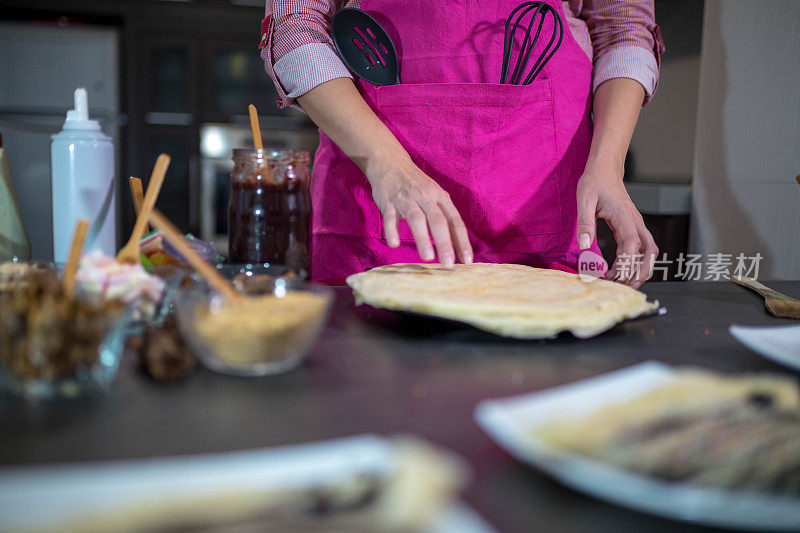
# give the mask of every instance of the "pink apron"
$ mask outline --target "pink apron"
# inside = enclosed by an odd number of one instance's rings
[[[532,85],[499,85],[505,18],[522,0],[469,0],[465,2],[418,0],[410,4],[404,0],[363,0],[360,6],[379,21],[393,39],[400,58],[400,85],[380,87],[357,79],[356,84],[368,104],[401,142],[416,164],[450,194],[467,227],[476,262],[505,262],[575,271],[580,252],[576,239],[576,186],[586,164],[591,140],[591,61],[575,41],[565,21],[564,42]],[[358,167],[321,131],[321,142],[315,157],[311,187],[312,214],[311,273],[314,280],[338,280],[357,272],[387,263],[421,261],[406,221],[400,221],[401,247],[392,249],[383,241],[380,212],[372,197],[370,184]],[[548,0],[564,19],[561,0]],[[539,42],[549,40],[549,30]]]

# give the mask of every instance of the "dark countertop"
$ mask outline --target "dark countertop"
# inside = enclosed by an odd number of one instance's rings
[[[367,433],[391,434],[413,432],[451,449],[470,461],[476,476],[463,498],[501,531],[544,530],[554,532],[613,531],[709,531],[630,511],[575,493],[510,457],[488,438],[473,420],[473,409],[480,400],[524,393],[585,378],[650,359],[673,364],[693,364],[724,372],[765,371],[792,373],[741,346],[727,331],[731,323],[754,325],[789,325],[798,322],[766,315],[761,297],[731,283],[666,282],[645,284],[644,291],[669,309],[667,314],[625,323],[594,339],[580,340],[564,335],[555,340],[523,342],[507,340],[454,324],[392,314],[366,307],[355,308],[348,288],[337,288],[337,299],[329,325],[305,365],[289,374],[269,378],[247,379],[222,376],[201,370],[182,383],[162,386],[139,374],[133,357],[125,359],[116,388],[105,398],[29,404],[9,395],[0,395],[0,465],[144,457],[220,451],[294,443]],[[800,299],[800,282],[773,282],[769,286]]]

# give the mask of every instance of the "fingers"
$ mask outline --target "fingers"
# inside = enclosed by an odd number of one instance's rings
[[[649,277],[658,253],[658,249],[640,214],[632,205],[630,208],[618,210],[614,215],[607,218],[610,226],[614,228],[614,235],[617,242],[617,256],[605,278],[637,288],[641,286]]]
[[[388,203],[382,212],[382,221],[384,237],[389,247],[393,248],[397,248],[400,244],[398,229],[398,221],[397,212],[394,206]]]
[[[435,256],[428,229],[427,220],[423,211],[418,204],[414,203],[400,210],[403,216],[407,221],[417,246],[418,252],[423,261],[433,261]]]
[[[455,261],[455,254],[453,248],[448,221],[441,209],[438,203],[424,199],[419,203],[427,219],[428,226],[436,246],[436,250],[440,263],[448,267],[453,265]]]
[[[456,253],[461,261],[468,264],[473,261],[473,252],[463,220],[446,192],[434,184],[430,191],[418,186],[401,189],[392,199],[383,205],[387,206],[382,210],[385,240],[392,247],[399,245],[399,235],[397,229],[398,218],[406,219],[415,241],[421,258],[425,261],[432,261],[438,256],[440,262],[446,266],[451,266],[455,263]],[[435,254],[431,236],[436,248]]]
[[[584,250],[589,249],[595,237],[595,225],[597,206],[597,196],[593,194],[583,194],[578,200],[578,213],[576,233],[579,247],[579,249]]]
[[[471,264],[473,260],[473,250],[469,240],[466,226],[458,211],[455,207],[447,193],[444,193],[444,197],[440,199],[439,204],[448,222],[450,235],[453,239],[456,251],[461,262],[465,264]]]
[[[643,244],[641,252],[642,254],[642,262],[640,268],[637,269],[636,276],[631,285],[634,288],[639,288],[651,275],[655,260],[659,252],[658,248],[652,236],[642,221],[638,228],[639,230],[640,239]]]
[[[619,279],[622,283],[629,284],[634,277],[637,266],[641,260],[640,254],[641,242],[636,226],[631,221],[627,221],[621,225],[623,229],[618,234],[618,254],[628,259],[628,263],[627,268],[618,270]]]
[[[641,242],[634,214],[635,208],[628,208],[623,206],[612,211],[604,217],[613,229],[615,239],[617,243],[617,256],[605,278],[629,285],[634,276],[634,270],[639,257]]]

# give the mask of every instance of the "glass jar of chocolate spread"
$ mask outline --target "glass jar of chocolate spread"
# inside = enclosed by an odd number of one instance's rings
[[[234,263],[267,263],[285,266],[303,276],[307,276],[309,260],[309,220],[310,214],[309,183],[309,151],[235,149],[233,153],[234,168],[231,174],[231,190],[229,206],[229,260]]]

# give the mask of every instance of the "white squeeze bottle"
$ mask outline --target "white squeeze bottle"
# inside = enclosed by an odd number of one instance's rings
[[[66,262],[73,231],[78,220],[84,218],[90,220],[91,224],[85,243],[84,251],[99,250],[108,255],[116,255],[116,217],[115,212],[116,196],[114,182],[114,147],[111,139],[102,133],[98,121],[89,119],[88,112],[87,93],[85,88],[77,88],[74,92],[74,109],[68,111],[62,130],[52,137],[51,150],[54,262]]]

